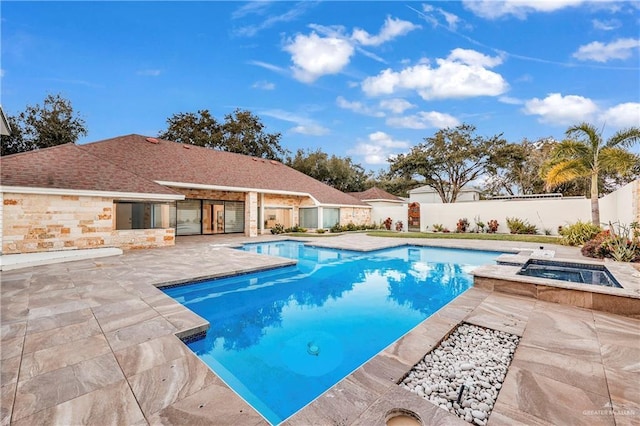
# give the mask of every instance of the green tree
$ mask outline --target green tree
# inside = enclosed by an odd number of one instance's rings
[[[208,110],[198,110],[196,114],[192,112],[175,114],[167,119],[168,129],[159,133],[158,137],[176,142],[210,148],[220,148],[220,143],[222,139],[222,131],[221,126],[211,114]]]
[[[299,149],[293,157],[289,157],[286,162],[287,165],[299,171],[339,190],[345,192],[357,192],[364,191],[368,180],[370,176],[361,166],[352,162],[351,158],[347,157],[344,158],[333,155],[330,156],[326,153],[319,149],[315,151],[306,151]]]
[[[208,110],[200,110],[196,113],[178,113],[167,119],[168,129],[160,132],[158,137],[177,142],[259,157],[268,159],[281,160],[287,152],[280,144],[281,133],[266,133],[264,125],[258,117],[249,111],[237,109],[232,114],[226,114],[224,123],[219,123]]]
[[[408,197],[411,189],[418,187],[421,184],[413,178],[395,174],[388,170],[381,170],[374,176],[369,179],[366,184],[366,189],[373,187],[377,187],[399,197]]]
[[[570,127],[565,133],[568,139],[561,142],[553,150],[547,166],[546,164],[545,182],[548,188],[553,188],[564,183],[586,178],[590,179],[590,191],[592,223],[600,226],[599,203],[599,194],[600,180],[605,174],[622,175],[627,175],[637,170],[640,157],[630,152],[624,148],[640,140],[640,128],[636,127],[618,131],[607,140],[603,141],[602,135],[592,124],[583,123]]]
[[[44,100],[42,105],[28,106],[16,116],[9,116],[8,120],[12,130],[12,135],[2,138],[2,155],[12,154],[69,143],[75,143],[79,137],[87,134],[85,123],[74,111],[70,101],[64,98],[59,94],[53,95],[49,94]]]
[[[422,178],[420,184],[432,187],[439,195],[443,203],[455,202],[462,187],[486,173],[495,162],[495,158],[507,144],[500,134],[489,138],[475,135],[476,127],[468,124],[463,124],[453,128],[448,128],[437,131],[434,136],[425,138],[424,142],[412,148],[408,154],[401,154],[390,160],[392,173],[409,179],[418,176]]]
[[[281,161],[287,152],[280,144],[281,133],[266,133],[264,125],[259,118],[249,111],[237,109],[232,114],[225,115],[225,121],[222,127],[222,145],[224,149],[233,152]]]

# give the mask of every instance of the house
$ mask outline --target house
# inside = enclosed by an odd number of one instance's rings
[[[409,192],[409,197],[411,202],[416,202],[423,204],[442,203],[442,200],[436,190],[429,186],[425,185],[411,190]],[[479,201],[481,198],[482,191],[471,187],[463,186],[460,190],[457,198],[455,202]]]
[[[407,201],[402,198],[389,193],[379,188],[374,187],[362,192],[351,192],[350,195],[366,203],[372,207],[371,214],[371,222],[377,224],[381,224],[386,218],[391,218],[393,223],[400,221],[407,224]]]
[[[25,253],[103,247],[135,248],[173,245],[179,236],[239,233],[253,237],[268,231],[278,223],[286,228],[298,225],[307,228],[328,228],[338,223],[368,224],[371,220],[371,206],[351,196],[322,183],[277,161],[220,151],[133,134],[82,145],[69,144],[2,157],[0,161],[2,207],[0,211],[2,254]]]
[[[0,107],[0,135],[3,136],[9,136],[11,133],[11,128],[8,120],[1,106]]]

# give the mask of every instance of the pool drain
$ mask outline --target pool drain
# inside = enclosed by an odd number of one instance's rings
[[[320,349],[315,343],[311,342],[310,341],[307,345],[307,350],[308,354],[315,356],[318,356],[319,354]]]

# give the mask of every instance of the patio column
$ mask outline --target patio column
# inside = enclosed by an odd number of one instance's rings
[[[257,192],[249,192],[246,194],[245,211],[245,235],[250,237],[254,237],[258,236],[258,222],[257,218],[258,214],[258,196]]]

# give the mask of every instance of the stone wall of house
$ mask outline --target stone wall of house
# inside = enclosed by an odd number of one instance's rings
[[[264,205],[270,207],[289,207],[310,206],[314,204],[309,197],[295,196],[282,195],[274,194],[264,194]]]
[[[12,254],[109,247],[117,247],[125,249],[158,247],[175,245],[174,229],[115,230],[114,205],[112,198],[84,196],[3,193],[2,202],[2,254]]]
[[[188,199],[204,199],[213,200],[236,201],[245,201],[246,193],[244,192],[235,192],[212,190],[199,189],[181,188],[172,187],[172,189],[184,195]]]
[[[371,208],[346,207],[342,207],[340,210],[340,225],[346,225],[350,223],[357,225],[367,225],[371,223]]]
[[[113,230],[110,235],[109,246],[114,246],[123,249],[139,249],[154,248],[168,246],[173,246],[175,243],[175,228],[169,228],[167,229],[152,229],[130,230]]]
[[[27,253],[73,249],[83,249],[110,246],[111,234],[113,227],[113,200],[109,198],[65,195],[50,195],[5,193],[3,199],[2,254]]]

